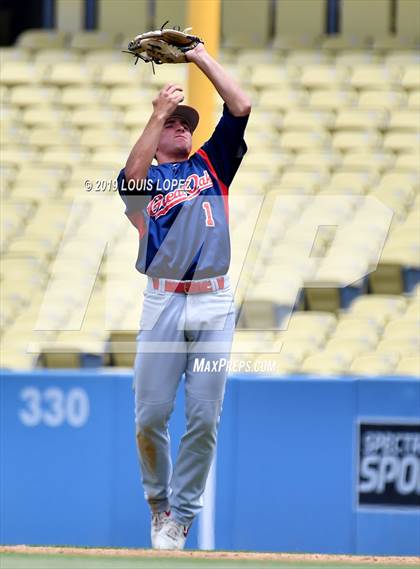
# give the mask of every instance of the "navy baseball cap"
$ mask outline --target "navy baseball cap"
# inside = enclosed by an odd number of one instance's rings
[[[178,105],[176,109],[171,113],[170,117],[178,117],[184,119],[188,124],[190,126],[191,132],[194,132],[198,124],[199,120],[199,115],[197,111],[192,107],[185,105]]]

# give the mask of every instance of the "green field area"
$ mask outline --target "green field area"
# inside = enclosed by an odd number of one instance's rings
[[[2,553],[0,557],[0,569],[7,569],[182,569],[211,569],[296,569],[373,569],[401,569],[404,565],[373,563],[368,564],[360,563],[337,563],[333,561],[301,561],[297,562],[272,560],[222,559],[179,558],[161,557],[130,557],[69,555]]]

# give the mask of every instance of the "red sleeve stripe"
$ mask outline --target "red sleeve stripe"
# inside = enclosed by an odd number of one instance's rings
[[[210,160],[207,154],[204,150],[200,148],[196,153],[201,156],[205,162],[209,169],[212,175],[217,181],[220,187],[223,199],[224,207],[227,221],[228,220],[229,222],[228,192],[229,193],[228,187],[221,181],[214,168],[210,161]]]

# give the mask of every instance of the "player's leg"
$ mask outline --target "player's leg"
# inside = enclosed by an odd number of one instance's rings
[[[182,439],[171,483],[173,493],[170,499],[172,516],[176,521],[185,526],[189,526],[202,507],[202,496],[216,447],[217,430],[221,413],[227,374],[227,367],[235,323],[233,300],[229,289],[212,294],[193,298],[189,297],[187,316],[189,326],[197,328],[188,332],[190,339],[185,385],[186,389],[186,405],[187,429]]]
[[[181,296],[151,291],[147,291],[145,295],[136,355],[134,384],[135,394],[136,434],[145,497],[154,513],[165,512],[169,507],[168,501],[170,490],[169,485],[172,473],[168,424],[173,407],[178,385],[186,365],[185,340],[183,332],[176,329],[183,310],[183,304]]]

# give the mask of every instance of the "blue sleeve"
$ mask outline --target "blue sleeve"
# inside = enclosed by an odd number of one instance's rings
[[[125,175],[125,169],[123,168],[120,172],[117,178],[117,185],[119,193],[126,206],[126,214],[127,214],[133,211],[139,211],[143,209],[147,203],[144,198],[151,195],[151,192],[154,186],[154,178],[153,173],[150,169],[146,180],[137,182],[133,181],[127,182]]]
[[[239,167],[243,157],[247,150],[246,144],[244,140],[244,134],[249,116],[237,117],[232,115],[225,103],[223,109],[223,114],[210,139],[202,146],[201,150],[205,152],[217,174],[220,179],[225,185],[229,187]]]

